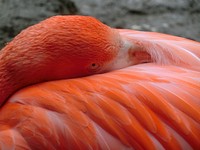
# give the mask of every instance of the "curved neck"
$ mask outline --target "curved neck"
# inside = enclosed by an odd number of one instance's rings
[[[12,57],[8,57],[7,53],[3,52],[5,50],[1,50],[0,55],[0,107],[2,106],[11,95],[19,89],[25,86],[26,86],[24,81],[23,77],[18,70],[18,69],[13,66],[13,62],[19,62]]]
[[[6,100],[11,94],[12,93],[16,90],[11,84],[9,84],[11,79],[10,79],[9,75],[8,75],[5,67],[2,61],[0,59],[0,106],[4,105],[2,104],[5,103]]]

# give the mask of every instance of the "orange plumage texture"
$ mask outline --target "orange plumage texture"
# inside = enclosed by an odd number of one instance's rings
[[[3,90],[3,86],[0,87],[3,104],[0,109],[0,149],[4,150],[17,149],[29,149],[42,150],[47,149],[51,150],[58,149],[62,150],[71,149],[86,149],[119,150],[123,149],[150,150],[162,150],[166,149],[175,150],[200,150],[200,43],[182,38],[164,34],[121,29],[112,29],[100,23],[89,17],[73,16],[58,17],[49,18],[50,19],[28,29],[18,36],[9,44],[4,48],[0,55],[0,81],[6,88],[10,89],[9,84],[12,80],[18,86],[12,86],[9,92]],[[49,27],[48,34],[52,34],[57,24],[62,23],[57,27],[59,31],[65,31],[65,24],[71,28],[67,28],[68,33],[64,35],[68,39],[60,39],[61,34],[54,34],[56,39],[55,41],[52,35],[50,42],[46,36],[47,44],[40,41],[41,36],[36,36],[26,35],[30,31],[47,26]],[[18,72],[16,78],[6,77],[10,74],[4,73],[6,64],[13,66],[10,70]],[[20,65],[9,61],[4,58],[6,55],[13,56],[14,60],[20,60]],[[34,81],[34,75],[25,72],[32,69],[37,66],[39,71],[34,73],[38,79]],[[57,52],[49,63],[42,65],[48,58],[47,52],[52,56],[54,49]],[[25,44],[25,48],[21,43],[26,43],[26,37],[31,39],[34,43]],[[56,71],[51,73],[44,68],[57,67]],[[34,65],[36,58],[41,62]],[[92,72],[85,72],[89,66]],[[24,55],[32,58],[29,62]],[[16,54],[9,53],[17,49]],[[44,30],[40,30],[39,35],[43,34]],[[34,84],[32,86],[21,88],[30,84]],[[46,75],[47,78],[42,77],[39,75]],[[21,37],[23,38],[24,42],[20,42]],[[35,50],[33,45],[40,49]],[[71,64],[62,64],[63,61]],[[72,39],[76,36],[75,43]],[[66,68],[66,73],[61,72]],[[22,75],[18,80],[17,76]],[[61,40],[57,44],[57,39]],[[41,74],[40,69],[44,69]],[[91,75],[97,73],[103,74]],[[50,27],[47,25],[51,22]],[[59,62],[57,66],[55,62]],[[72,65],[73,61],[76,65]],[[98,32],[93,32],[98,29]],[[12,95],[9,99],[6,98]],[[41,56],[37,53],[40,52]]]

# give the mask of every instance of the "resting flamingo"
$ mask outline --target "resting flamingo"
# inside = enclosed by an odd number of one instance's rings
[[[108,27],[92,17],[84,16],[54,16],[24,30],[2,49],[0,55],[0,150],[23,149],[45,150],[88,149],[116,150],[129,149],[141,150],[146,149],[188,150],[192,149],[196,150],[200,148],[200,47],[200,43],[187,39],[159,33],[137,31],[124,29],[116,29]]]

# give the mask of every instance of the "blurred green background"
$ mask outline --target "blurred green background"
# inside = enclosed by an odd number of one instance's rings
[[[110,26],[118,28],[126,28],[140,30],[160,32],[171,34],[188,38],[195,40],[200,41],[200,0],[0,0],[0,49],[23,29],[44,19],[54,15],[63,14],[73,14],[90,15],[95,17],[99,19],[103,22]]]

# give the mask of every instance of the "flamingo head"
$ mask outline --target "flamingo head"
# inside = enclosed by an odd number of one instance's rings
[[[23,79],[32,80],[36,80],[33,82],[38,82],[59,79],[78,77],[104,72],[128,66],[132,64],[127,44],[123,41],[117,31],[105,25],[94,18],[85,16],[54,16],[24,30],[9,43],[3,50],[2,57],[7,63],[7,68],[9,68],[11,76],[19,76]]]
[[[6,95],[8,95],[14,91],[24,86],[51,80],[55,80],[85,76],[98,73],[102,73],[108,71],[132,65],[130,50],[130,45],[121,38],[117,30],[110,28],[94,18],[85,16],[54,16],[24,30],[19,34],[9,43],[3,48],[0,54],[0,78],[2,87],[0,89],[4,89],[4,91],[13,91]],[[4,88],[9,87],[10,89]]]

